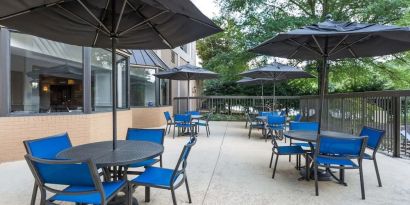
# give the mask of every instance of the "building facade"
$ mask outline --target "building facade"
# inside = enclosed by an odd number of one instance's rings
[[[64,132],[68,132],[74,145],[111,139],[112,126],[111,103],[111,77],[112,73],[111,52],[105,49],[75,46],[53,41],[0,28],[0,136],[2,143],[0,151],[0,162],[22,159],[25,153],[23,144],[23,140],[42,137]],[[124,139],[128,127],[159,127],[165,123],[163,112],[168,111],[172,113],[172,96],[186,96],[186,89],[178,90],[184,86],[179,83],[156,79],[153,74],[165,69],[185,63],[195,63],[195,42],[172,50],[117,50],[117,75],[118,110],[118,137]]]

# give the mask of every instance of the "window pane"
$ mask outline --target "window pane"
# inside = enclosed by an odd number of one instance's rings
[[[83,105],[83,79],[82,56],[82,48],[78,46],[74,46],[20,33],[11,33],[11,113],[38,113],[61,112],[81,112]]]
[[[110,111],[112,108],[112,66],[111,51],[99,48],[93,48],[91,56],[92,76],[92,107],[93,111]],[[127,80],[126,76],[127,70],[127,60],[124,56],[117,55],[117,67],[118,71],[117,86],[117,94],[118,96],[117,101],[117,108],[127,108],[126,95]]]
[[[161,96],[160,94],[161,105],[170,105],[169,100],[169,86],[170,80],[166,79],[161,79]]]
[[[152,106],[156,104],[155,99],[155,95],[156,91],[155,86],[156,79],[154,75],[155,73],[155,69],[142,68],[134,67],[130,67],[130,84],[131,82],[130,91],[130,100],[131,106]]]

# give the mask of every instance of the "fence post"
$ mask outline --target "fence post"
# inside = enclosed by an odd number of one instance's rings
[[[400,127],[401,103],[400,96],[396,97],[393,97],[393,130],[393,157],[400,157]]]

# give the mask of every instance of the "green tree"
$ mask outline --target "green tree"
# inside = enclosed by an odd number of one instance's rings
[[[265,0],[217,0],[221,10],[221,15],[214,20],[225,30],[218,34],[202,40],[198,42],[198,54],[203,62],[203,66],[220,73],[223,77],[217,82],[207,82],[205,86],[207,90],[206,95],[218,90],[217,94],[244,94],[255,89],[255,87],[241,88],[233,82],[238,79],[237,74],[245,70],[256,66],[265,64],[274,58],[263,56],[257,56],[246,51],[278,33],[324,20],[327,14],[331,14],[334,20],[343,21],[352,21],[388,24],[394,23],[405,26],[410,24],[409,0],[364,0],[360,1],[352,0],[291,0],[287,1]],[[356,60],[345,60],[332,63],[330,73],[330,92],[360,91],[390,89],[404,89],[410,87],[410,78],[408,70],[410,58],[409,53],[387,58],[367,58]],[[315,93],[317,88],[317,81],[311,80],[297,80],[278,86],[278,95],[294,95]],[[316,69],[321,62],[311,61],[306,66],[308,71],[317,75]],[[299,61],[288,62],[296,65]]]

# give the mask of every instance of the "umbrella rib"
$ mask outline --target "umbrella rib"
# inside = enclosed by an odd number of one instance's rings
[[[114,33],[117,33],[119,28],[119,26],[123,16],[125,7],[127,3],[127,0],[124,0],[121,10],[117,23],[115,29]]]
[[[108,10],[108,5],[109,7],[110,0],[107,0],[106,5],[104,11],[101,16],[101,21],[103,21],[104,20]],[[99,31],[102,29],[97,29],[96,32],[96,34],[93,42],[93,46],[95,46],[97,42],[98,36],[99,38]],[[101,28],[101,26],[98,27]],[[108,34],[107,36],[109,36]]]
[[[341,45],[349,36],[350,35],[346,35],[340,40],[342,41],[339,41],[335,47],[330,50],[329,55],[331,55],[333,51]]]
[[[65,8],[60,5],[57,6],[69,14],[81,20],[94,28],[100,31],[101,31],[107,35],[108,35],[110,34],[106,32],[97,26],[85,19],[76,14],[69,10]]]
[[[371,36],[371,34],[368,34],[368,35],[362,38],[361,38],[358,40],[339,49],[333,53],[333,55],[340,52],[341,51],[345,49],[350,47],[355,44],[362,41],[363,40]]]
[[[297,41],[291,38],[289,39],[288,40],[293,42],[299,45],[300,46],[305,48],[311,51],[312,51],[317,54],[321,56],[322,56],[322,54],[314,49],[305,45],[304,45]]]
[[[151,27],[164,42],[171,50],[173,47],[169,41],[160,33],[150,21],[145,22]],[[130,6],[134,11],[135,12],[143,18],[145,19],[149,19],[143,15],[140,10],[135,7],[131,2],[127,1]]]
[[[64,0],[61,1],[57,2],[55,2],[51,3],[42,5],[25,10],[21,11],[15,13],[0,17],[0,21],[15,17],[25,14],[29,13],[38,9],[40,9],[50,7],[57,5],[58,5],[64,2]]]
[[[93,19],[97,21],[102,28],[104,28],[104,31],[105,29],[107,33],[111,33],[109,29],[93,14],[89,9],[81,0],[77,0],[77,1],[86,11]]]
[[[314,36],[316,35],[312,35],[312,37],[314,41],[318,47],[320,51],[322,54],[322,55],[326,55],[325,54],[318,41],[316,37]]]
[[[296,50],[295,51],[291,53],[292,54],[287,57],[290,58],[291,58],[298,53],[301,47],[302,46],[298,46]]]
[[[166,10],[164,11],[163,11],[141,22],[138,22],[138,23],[123,31],[119,33],[119,36],[121,36],[138,27],[142,25],[147,23],[149,21],[156,18],[161,15],[170,11]]]

